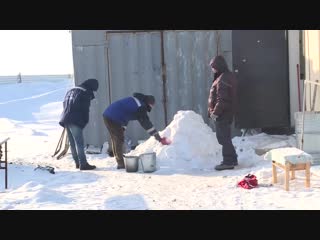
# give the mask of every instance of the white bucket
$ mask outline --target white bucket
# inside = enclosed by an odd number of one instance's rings
[[[139,163],[139,157],[137,156],[125,156],[124,158],[125,168],[127,172],[136,172],[138,171]]]
[[[143,172],[148,173],[149,173],[153,172],[157,170],[156,165],[156,156],[155,152],[151,152],[153,153],[148,153],[142,154],[139,156],[141,164],[141,165]]]

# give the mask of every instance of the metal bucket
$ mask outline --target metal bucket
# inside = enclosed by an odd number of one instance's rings
[[[153,172],[157,170],[156,167],[156,155],[153,151],[152,153],[148,153],[142,154],[139,156],[140,159],[143,172],[148,173]]]
[[[126,172],[137,172],[139,167],[139,157],[137,156],[124,156],[124,160]]]

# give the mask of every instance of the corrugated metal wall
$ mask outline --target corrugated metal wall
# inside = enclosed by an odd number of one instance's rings
[[[105,57],[105,31],[94,31],[72,31],[74,70],[75,85],[78,85],[88,78],[96,78],[99,82],[99,89],[95,95],[96,99],[91,102],[90,115],[90,119],[88,124],[84,131],[85,143],[100,146],[107,140],[107,131],[104,126],[102,116],[102,111],[110,104],[106,95],[108,91],[108,86],[106,82],[106,71],[107,73]]]
[[[106,41],[105,35],[106,31],[107,30],[73,30],[72,33],[72,42],[74,46],[95,46],[104,45]]]
[[[209,65],[210,59],[218,53],[224,55],[231,70],[232,69],[231,40],[231,31],[165,31],[165,58],[167,77],[168,114],[169,122],[172,121],[174,116],[178,110],[192,110],[202,115],[204,120],[209,124],[207,116],[207,100],[213,77],[212,71]]]
[[[163,45],[160,31],[147,32],[135,31],[129,32],[99,31],[73,31],[73,42],[75,77],[77,84],[90,77],[95,77],[100,81],[100,87],[98,92],[97,102],[92,104],[89,124],[85,131],[85,141],[89,144],[100,145],[107,140],[107,132],[102,121],[101,114],[110,102],[130,95],[134,92],[140,92],[154,95],[156,99],[156,104],[149,117],[159,131],[165,129],[165,107],[167,111],[169,124],[178,110],[193,110],[202,115],[207,123],[207,99],[213,75],[209,66],[209,60],[218,52],[226,57],[228,64],[232,70],[231,47],[231,31],[163,31]],[[137,122],[131,122],[126,133],[135,142],[140,139],[148,138],[148,135]],[[166,85],[165,94],[167,98],[167,103],[164,107],[163,84],[162,70],[166,73]],[[161,50],[165,51],[162,59]],[[165,65],[165,69],[162,68],[162,61]]]
[[[107,93],[109,98],[112,102],[127,96],[132,96],[133,92],[138,92],[155,96],[156,103],[149,115],[151,121],[158,130],[165,129],[164,112],[163,106],[161,102],[163,85],[162,86],[161,69],[160,38],[160,32],[143,32],[113,33],[107,33],[107,52],[108,80],[111,91]],[[131,121],[126,131],[127,136],[135,141],[148,138],[149,136],[137,121]]]
[[[178,109],[181,110],[192,110],[200,114],[205,117],[207,113],[207,99],[212,80],[212,72],[209,63],[210,59],[216,54],[215,37],[215,31],[196,31],[184,32],[172,31],[170,32],[165,32],[165,58],[167,77],[168,114],[169,122],[172,120]]]

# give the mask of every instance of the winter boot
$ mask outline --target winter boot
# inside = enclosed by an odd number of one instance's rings
[[[118,164],[117,167],[117,169],[125,169],[125,165],[123,164]]]
[[[234,166],[236,165],[232,164],[228,164],[222,163],[219,165],[215,166],[215,170],[219,171],[224,170],[229,170],[234,169]]]
[[[87,163],[86,165],[82,165],[80,166],[80,170],[92,170],[96,168],[96,166],[95,165],[91,165]]]

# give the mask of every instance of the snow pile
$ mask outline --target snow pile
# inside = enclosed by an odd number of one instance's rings
[[[213,169],[215,165],[220,163],[221,159],[221,147],[217,142],[215,134],[212,130],[203,120],[201,115],[197,114],[193,111],[178,111],[173,120],[163,131],[159,132],[160,136],[169,138],[172,142],[170,146],[164,146],[152,137],[145,142],[137,146],[135,150],[131,151],[128,155],[135,156],[139,156],[140,154],[154,152],[156,153],[158,166],[162,169],[165,168],[172,168],[176,170],[205,169]]]
[[[156,153],[158,166],[162,169],[167,168],[171,168],[177,170],[204,169],[213,169],[215,165],[219,164],[222,160],[222,149],[216,138],[215,132],[205,123],[200,115],[192,111],[178,111],[173,120],[160,134],[162,137],[166,137],[172,140],[172,144],[168,146],[164,146],[157,141],[152,137],[145,142],[139,145],[135,150],[131,151],[128,155],[139,156],[140,154],[154,152]],[[295,141],[294,136],[285,136],[269,135],[263,133],[252,136],[236,137],[232,138],[238,157],[239,168],[250,168],[266,162],[261,154],[257,154],[256,150],[262,148],[270,147],[275,148],[293,145]]]
[[[0,129],[1,133],[5,133],[7,132],[14,131],[14,130],[16,126],[15,127],[14,121],[10,121],[9,119],[4,118],[0,118]]]

